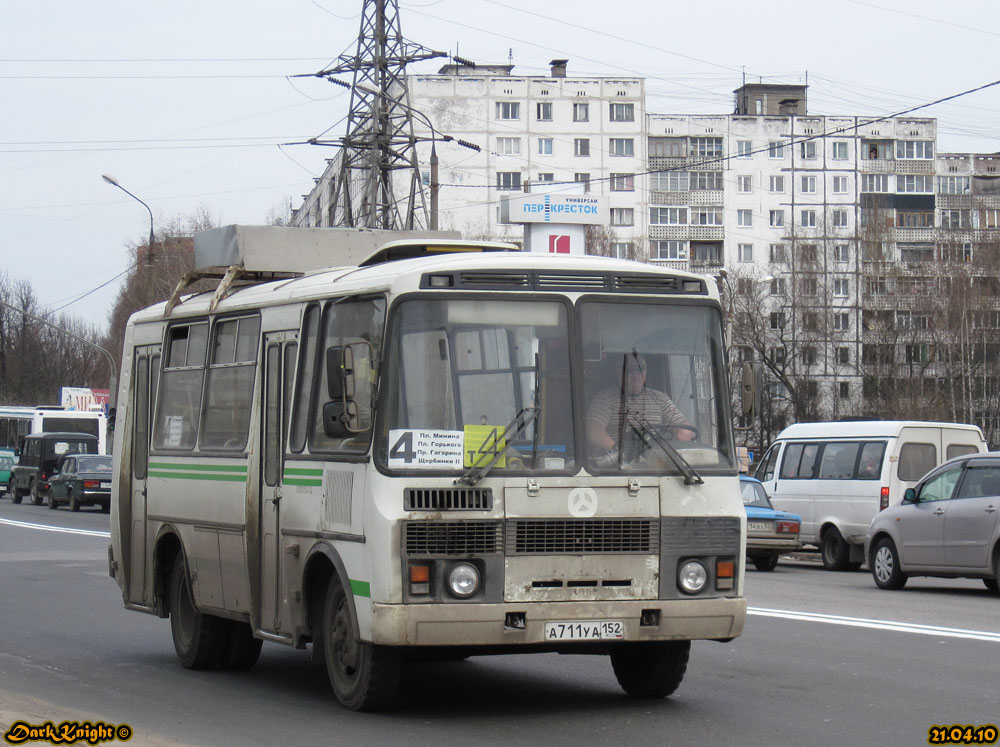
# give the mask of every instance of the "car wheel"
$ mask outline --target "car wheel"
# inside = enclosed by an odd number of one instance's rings
[[[20,504],[22,500],[23,496],[22,492],[15,486],[12,486],[11,493],[11,499],[13,504]]]
[[[610,656],[616,678],[622,688],[629,696],[647,698],[663,698],[674,692],[680,684],[686,671],[690,650],[690,641],[671,641],[643,644],[621,644],[612,649]]]
[[[770,553],[764,556],[758,556],[752,559],[756,569],[760,571],[773,571],[779,563],[779,557],[778,553]]]
[[[871,558],[871,565],[874,581],[879,588],[889,590],[899,590],[906,584],[908,577],[901,569],[897,550],[892,540],[884,536],[875,545]]]
[[[32,480],[29,487],[29,493],[31,497],[32,504],[36,506],[41,505],[42,501],[42,497],[38,490],[38,484],[37,480]]]
[[[190,669],[211,669],[220,665],[226,652],[226,621],[221,618],[201,613],[195,606],[190,581],[182,553],[177,552],[170,580],[170,618],[172,638],[177,655],[184,667]]]
[[[1000,549],[995,553],[993,566],[995,577],[992,579],[983,579],[985,586],[991,591],[995,593],[1000,592]]]
[[[333,576],[330,581],[324,602],[322,627],[323,649],[328,676],[336,697],[347,708],[357,711],[370,711],[384,708],[391,704],[398,686],[401,669],[401,661],[398,653],[387,647],[374,645],[359,640],[356,634],[356,621],[342,585],[337,577]]]
[[[58,503],[54,496],[51,487],[47,499],[47,504],[49,509],[55,509],[58,507]]]
[[[80,509],[80,504],[72,490],[68,490],[68,500],[70,508],[73,512],[78,512]]]
[[[821,552],[823,565],[827,570],[836,571],[843,571],[849,569],[849,548],[847,543],[836,528],[832,527],[823,534],[821,542]]]

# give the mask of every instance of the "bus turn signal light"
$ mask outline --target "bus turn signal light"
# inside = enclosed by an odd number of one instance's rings
[[[732,589],[734,585],[735,565],[733,559],[718,559],[716,563],[716,588],[719,590],[725,590]]]
[[[410,590],[411,594],[418,595],[424,595],[429,594],[430,565],[409,565]]]

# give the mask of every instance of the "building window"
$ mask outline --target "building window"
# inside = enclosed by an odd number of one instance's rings
[[[552,155],[553,151],[553,138],[538,138],[538,146],[537,151],[538,155]]]
[[[769,244],[769,258],[772,263],[786,262],[785,248],[784,244],[779,243]]]
[[[722,208],[713,208],[699,207],[691,209],[691,225],[697,225],[724,226]]]
[[[634,157],[634,142],[632,138],[610,138],[610,155],[618,157]]]
[[[934,215],[933,211],[916,211],[896,210],[896,226],[907,228],[930,228],[934,226]],[[946,211],[949,212],[964,212],[968,215],[968,211]]]
[[[800,278],[800,291],[803,296],[816,296],[818,284],[816,278],[812,277]]]
[[[584,185],[584,192],[586,193],[590,191],[590,176],[589,172],[578,172],[574,174],[574,182],[581,183]]]
[[[769,191],[772,193],[784,193],[785,189],[784,184],[784,175],[771,175],[769,178]]]
[[[816,159],[816,144],[815,140],[809,140],[800,143],[801,149],[801,157],[804,159]]]
[[[849,219],[847,209],[834,209],[832,212],[832,220],[834,228],[847,228]]]
[[[772,227],[784,227],[784,209],[769,210],[769,225]]]
[[[684,137],[650,137],[648,140],[648,149],[650,157],[667,157],[682,158],[687,156],[688,150],[688,139]]]
[[[752,176],[748,175],[737,175],[737,191],[741,193],[752,193]]]
[[[848,176],[838,176],[834,175],[832,180],[833,190],[833,194],[847,194],[848,190]]]
[[[516,120],[520,119],[520,102],[496,102],[496,119],[501,120]]]
[[[519,172],[497,172],[497,190],[519,190],[522,188],[521,181],[521,173]]]
[[[538,174],[538,183],[550,183],[554,182],[554,173],[550,172],[542,172]]]
[[[845,278],[834,278],[834,297],[845,297],[849,296],[849,279]]]
[[[873,296],[887,295],[887,282],[885,277],[877,277],[872,279],[868,283],[869,294]]]
[[[816,227],[816,211],[811,209],[807,210],[802,210],[800,214],[800,226],[805,227]]]
[[[589,122],[589,103],[578,103],[573,103],[573,122]]]
[[[838,395],[840,399],[845,399],[849,398],[849,389],[850,391],[849,382],[842,381],[837,383],[838,391]]]
[[[659,240],[651,242],[651,258],[663,260],[687,260],[689,255],[689,245],[687,241],[675,240]]]
[[[752,142],[747,140],[739,140],[737,143],[737,157],[744,158],[749,158],[752,154]]]
[[[930,243],[915,242],[897,243],[900,261],[905,262],[933,262],[935,258],[935,250],[934,245]]]
[[[740,243],[738,246],[738,262],[753,262],[753,245],[750,243]]]
[[[650,225],[686,225],[688,221],[688,209],[685,207],[650,207]]]
[[[1000,227],[1000,209],[992,208],[983,208],[980,213],[980,218],[979,227],[991,229]]]
[[[689,174],[685,171],[665,171],[663,172],[654,172],[650,174],[651,184],[651,189],[655,191],[689,191]]]
[[[540,102],[536,104],[536,119],[539,121],[552,121],[552,102]]]
[[[781,141],[770,141],[768,147],[768,157],[772,159],[780,159],[784,158],[784,143]]]
[[[770,328],[774,330],[784,329],[786,322],[785,312],[771,312],[769,317],[770,319]]]
[[[813,346],[806,346],[802,348],[801,359],[802,364],[808,366],[815,365],[817,358],[817,349]]]
[[[632,242],[611,242],[611,248],[612,256],[619,259],[631,259],[634,255],[633,246],[634,246]]]
[[[836,359],[838,364],[843,365],[850,365],[850,347],[836,347]]]
[[[634,103],[610,103],[610,122],[631,122],[635,121],[634,108]]]
[[[753,220],[753,212],[749,209],[737,209],[737,225],[743,227],[751,227]]]
[[[896,159],[931,159],[934,157],[933,152],[933,141],[896,141]]]
[[[861,174],[861,193],[885,193],[889,192],[889,175],[885,174]]]
[[[691,190],[723,190],[723,173],[714,171],[695,171],[690,173],[690,186]]]
[[[585,157],[590,155],[590,142],[589,138],[576,138],[574,141],[574,156],[581,156]]]
[[[836,141],[832,143],[832,158],[836,160],[846,160],[849,158],[848,149],[848,143],[843,141]]]
[[[806,262],[816,262],[817,258],[817,244],[799,244],[799,250],[801,261]]]
[[[770,295],[781,296],[786,295],[787,289],[786,278],[775,278],[771,280],[770,291]]]
[[[850,258],[849,246],[845,244],[839,244],[834,246],[834,261],[839,262],[849,262]]]
[[[929,175],[896,175],[896,191],[899,193],[933,193],[933,176]]]
[[[496,155],[508,155],[519,156],[521,153],[521,139],[518,137],[497,137],[496,141],[497,145]]]
[[[817,186],[816,188],[817,181],[816,176],[801,176],[801,192],[807,194],[812,194],[816,193]]]
[[[941,246],[941,255],[942,261],[949,262],[971,262],[973,251],[971,242],[953,245],[947,244]]]
[[[634,174],[630,173],[612,173],[610,176],[610,191],[634,191]]]
[[[942,228],[955,229],[967,229],[971,227],[971,214],[969,210],[940,210],[941,221],[940,225]]]
[[[690,140],[690,155],[699,158],[715,158],[723,156],[723,142],[722,138],[714,137],[692,137]]]
[[[610,208],[610,217],[611,225],[616,226],[634,226],[634,208]]]
[[[835,330],[846,331],[850,329],[850,314],[847,312],[838,312],[833,315],[834,327]]]
[[[784,347],[776,346],[768,349],[768,356],[773,365],[781,366],[784,364],[786,356],[786,351]],[[772,313],[772,324],[774,315]],[[779,327],[772,327],[772,329],[776,329]]]
[[[941,194],[968,194],[970,191],[970,178],[958,176],[947,176],[943,177],[938,177],[938,192]]]

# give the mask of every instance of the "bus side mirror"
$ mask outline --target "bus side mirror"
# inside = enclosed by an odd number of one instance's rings
[[[329,402],[324,405],[324,427],[327,437],[341,437],[363,431],[370,427],[370,409],[372,391],[370,379],[372,352],[371,345],[364,340],[341,346],[332,346],[326,350],[326,361]],[[363,411],[368,417],[362,417]]]
[[[905,491],[902,499],[902,503],[910,504],[914,504],[918,502],[918,499],[914,488],[907,488]]]
[[[345,438],[358,431],[351,428],[352,420],[356,426],[358,420],[356,403],[351,402],[346,405],[341,401],[330,401],[323,406],[323,423],[325,436],[332,438]]]

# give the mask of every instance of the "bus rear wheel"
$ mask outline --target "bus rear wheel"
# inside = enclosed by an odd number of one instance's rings
[[[170,615],[171,631],[176,654],[185,668],[198,670],[215,668],[222,663],[228,643],[226,621],[220,618],[200,613],[194,604],[190,581],[183,555],[179,551],[175,559],[170,580]]]
[[[342,584],[334,575],[330,580],[324,603],[322,627],[323,649],[328,676],[335,695],[346,708],[356,711],[373,711],[388,707],[394,698],[400,677],[401,663],[398,653],[389,648],[361,641],[358,636],[356,620]]]
[[[671,641],[667,642],[632,644],[623,644],[612,650],[610,657],[616,678],[622,688],[629,696],[647,698],[663,698],[673,693],[680,684],[686,671],[690,650],[690,641]]]

